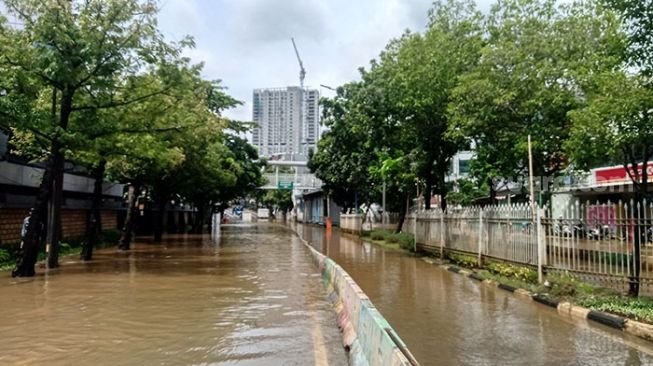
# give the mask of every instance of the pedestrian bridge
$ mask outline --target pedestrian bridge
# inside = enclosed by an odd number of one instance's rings
[[[306,190],[316,190],[322,188],[322,181],[309,171],[305,161],[268,161],[268,166],[273,167],[275,171],[262,174],[267,182],[259,188],[263,189],[283,189]],[[282,172],[287,169],[292,167],[294,172],[290,173]]]

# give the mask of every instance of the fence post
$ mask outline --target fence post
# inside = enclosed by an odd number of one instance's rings
[[[481,207],[479,210],[479,228],[478,249],[478,266],[482,268],[482,258],[483,238],[483,210]]]
[[[538,281],[540,284],[543,283],[543,267],[546,262],[546,253],[545,236],[544,227],[542,223],[543,209],[537,207],[536,212],[536,229],[537,251],[537,261],[538,277]]]
[[[415,211],[414,216],[414,251],[416,254],[417,250],[417,211]]]
[[[445,234],[444,232],[445,228],[444,221],[445,211],[441,210],[440,225],[440,255],[441,255],[440,259],[444,261],[444,254],[445,238]]]

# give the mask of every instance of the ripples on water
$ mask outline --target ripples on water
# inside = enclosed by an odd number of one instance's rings
[[[601,325],[561,317],[551,308],[518,298],[503,290],[492,288],[426,263],[419,258],[366,243],[355,237],[334,231],[328,236],[322,228],[298,225],[297,230],[317,249],[328,255],[343,267],[361,287],[406,343],[421,365],[653,365],[653,344]]]
[[[317,269],[311,262],[306,248],[287,230],[270,226],[224,227],[219,244],[214,243],[208,236],[170,236],[159,244],[139,240],[128,254],[107,250],[98,251],[93,262],[85,263],[64,260],[60,269],[33,279],[15,281],[3,274],[0,278],[0,359],[1,365],[265,365],[338,365],[347,363],[333,312],[323,290]]]

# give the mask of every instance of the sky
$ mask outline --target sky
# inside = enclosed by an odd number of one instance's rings
[[[159,15],[159,27],[169,41],[178,40],[187,35],[194,36],[196,47],[186,52],[193,62],[204,62],[204,77],[208,79],[221,79],[229,94],[243,102],[243,106],[225,112],[226,117],[247,122],[252,119],[251,102],[253,89],[299,85],[299,66],[290,39],[294,37],[306,70],[305,86],[320,89],[321,95],[330,96],[334,93],[319,84],[335,87],[358,78],[358,68],[369,64],[392,38],[398,37],[406,30],[423,31],[427,22],[427,16],[432,0],[161,0],[161,11]],[[478,0],[479,9],[486,11],[491,0]]]

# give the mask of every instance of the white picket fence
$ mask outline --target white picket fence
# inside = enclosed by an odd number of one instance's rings
[[[398,213],[383,213],[377,217],[369,215],[365,220],[363,214],[340,214],[340,226],[341,230],[352,233],[356,233],[359,234],[364,231],[371,231],[378,229],[395,230],[397,226],[399,217]]]
[[[537,246],[537,236],[533,226],[533,211],[529,205],[518,204],[509,206],[491,206],[483,208],[476,206],[448,210],[445,215],[440,209],[419,212],[408,217],[404,226],[404,231],[416,235],[416,242],[419,249],[435,252],[442,253],[446,250],[458,251],[473,254],[480,258],[487,257],[525,264],[538,265]]]
[[[625,289],[632,280],[647,287],[653,284],[653,205],[645,202],[639,205],[632,202],[603,203],[571,205],[556,218],[552,218],[551,210],[547,208],[533,210],[529,204],[520,204],[450,209],[445,213],[438,209],[413,213],[406,218],[403,231],[415,235],[417,249],[442,255],[448,251],[459,252],[475,256],[481,263],[487,258],[537,267],[540,272],[569,272],[592,281],[620,289]],[[635,239],[638,235],[640,239],[639,261],[637,261]]]

